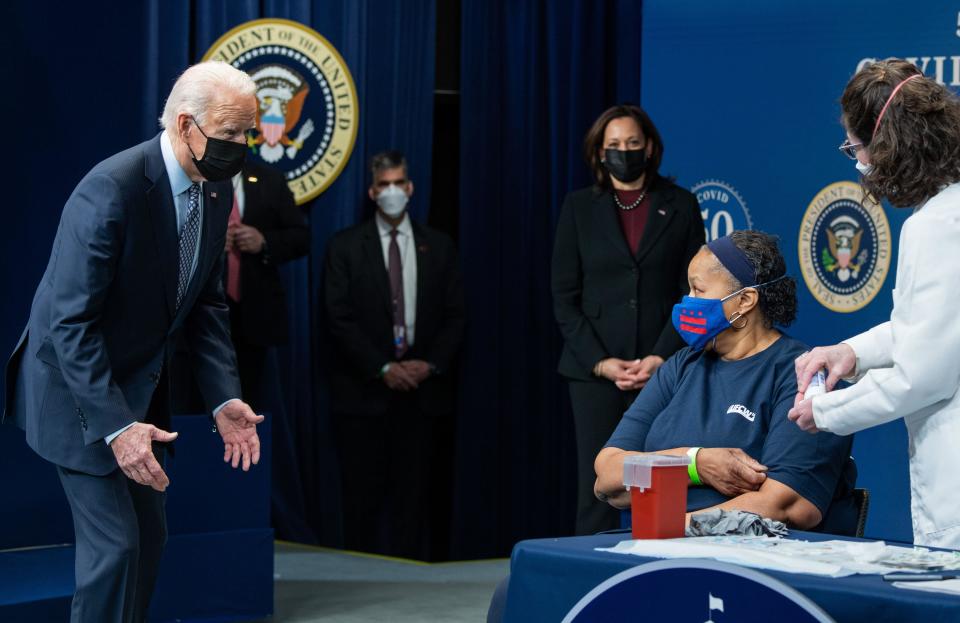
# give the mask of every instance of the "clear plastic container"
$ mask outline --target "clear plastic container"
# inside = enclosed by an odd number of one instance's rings
[[[631,513],[632,535],[634,539],[651,539],[676,538],[684,536],[688,478],[688,466],[691,459],[687,456],[647,455],[635,455],[624,458],[624,483],[631,496]]]
[[[686,466],[690,464],[690,457],[652,454],[644,455],[632,455],[625,458],[623,468],[623,481],[627,491],[636,486],[642,491],[651,487],[652,477],[652,467],[669,467]]]

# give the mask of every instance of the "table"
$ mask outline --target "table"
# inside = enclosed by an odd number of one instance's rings
[[[625,531],[591,536],[520,541],[514,548],[511,558],[511,572],[503,621],[527,623],[538,621],[558,622],[590,590],[608,578],[627,569],[660,559],[595,551],[596,547],[611,547],[630,536]],[[952,623],[960,622],[960,597],[895,588],[876,575],[835,578],[759,570],[763,573],[783,582],[814,601],[839,623],[880,622],[901,623],[914,621]],[[815,541],[842,538],[831,535],[794,531],[791,538]]]

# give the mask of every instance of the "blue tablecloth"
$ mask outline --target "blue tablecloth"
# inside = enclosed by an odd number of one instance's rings
[[[594,551],[598,547],[610,547],[629,537],[629,532],[590,536],[522,541],[515,546],[511,558],[511,573],[504,616],[506,622],[532,623],[536,621],[558,622],[586,593],[606,579],[629,568],[657,560],[637,556]],[[960,623],[960,597],[895,588],[876,575],[860,575],[843,578],[832,578],[761,570],[766,574],[783,582],[810,598],[839,623],[881,622],[900,623],[917,621],[927,623]],[[792,538],[815,541],[841,537],[793,531]]]

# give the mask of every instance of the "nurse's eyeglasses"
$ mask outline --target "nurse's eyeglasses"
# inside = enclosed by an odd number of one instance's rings
[[[838,148],[841,152],[845,154],[848,158],[855,160],[857,159],[857,151],[863,148],[862,143],[858,143],[854,144],[850,143],[849,140],[845,140]]]

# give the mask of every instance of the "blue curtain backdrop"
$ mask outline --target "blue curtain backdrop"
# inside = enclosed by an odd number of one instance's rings
[[[566,2],[462,0],[460,240],[469,319],[466,341],[457,452],[458,466],[454,529],[454,557],[474,557],[506,552],[518,538],[572,534],[575,502],[575,459],[572,423],[565,384],[556,373],[561,341],[553,317],[549,281],[553,234],[564,194],[591,182],[581,155],[582,136],[606,107],[621,101],[640,102],[640,49],[641,3],[583,0]]]
[[[5,236],[0,247],[0,352],[10,353],[26,319],[33,291],[43,271],[63,203],[82,175],[101,159],[156,134],[161,105],[176,76],[225,31],[245,21],[262,17],[285,17],[314,27],[342,53],[356,81],[360,106],[359,132],[352,159],[334,185],[307,208],[314,239],[310,257],[287,266],[284,272],[292,316],[292,342],[278,354],[286,415],[293,424],[291,438],[276,440],[289,459],[281,485],[290,500],[283,536],[337,545],[340,538],[338,476],[327,417],[326,348],[318,297],[325,244],[332,233],[355,223],[365,213],[366,161],[376,151],[394,146],[407,152],[418,192],[410,208],[422,222],[430,210],[436,0],[146,0],[142,2],[15,0],[0,5],[6,35],[0,39],[0,63],[7,92],[0,105],[5,123],[3,148],[10,175],[4,189]],[[519,537],[571,534],[575,502],[573,435],[565,384],[554,371],[561,341],[551,314],[549,260],[558,209],[565,193],[590,182],[579,151],[583,134],[601,110],[618,101],[641,102],[641,0],[461,0],[460,248],[470,317],[464,355],[457,449],[454,556],[474,557],[504,554]],[[917,40],[887,37],[882,47],[864,46],[863,55],[948,53],[955,23],[931,13],[929,31],[903,27],[884,2],[884,27],[917,35]],[[681,115],[677,133],[665,133],[667,172],[695,178],[691,157],[703,151]],[[644,100],[662,102],[661,130],[670,128],[669,114],[684,110],[648,87]],[[650,85],[671,67],[648,55]],[[23,436],[9,429],[0,431],[0,454]],[[674,7],[668,2],[648,2],[648,9]],[[828,92],[838,95],[845,72]],[[829,110],[820,124],[836,122]],[[702,58],[684,69],[696,73]],[[690,30],[683,15],[677,28]]]
[[[226,31],[242,22],[263,17],[288,18],[313,27],[341,52],[355,80],[360,105],[359,130],[353,155],[338,180],[306,209],[314,238],[310,257],[285,266],[284,274],[292,316],[291,343],[278,354],[285,404],[278,407],[292,421],[291,439],[275,439],[275,453],[288,456],[273,484],[282,488],[288,509],[278,525],[282,537],[336,544],[340,541],[338,474],[327,420],[325,376],[322,369],[325,336],[319,318],[318,296],[325,245],[332,233],[355,223],[363,212],[368,176],[365,164],[373,153],[390,147],[406,151],[418,192],[410,207],[415,217],[425,220],[429,207],[434,76],[435,0],[314,0],[151,0],[143,3],[94,0],[81,3],[7,2],[0,11],[8,34],[3,38],[3,74],[12,95],[3,99],[8,165],[15,174],[5,187],[6,235],[0,249],[4,297],[0,297],[0,351],[10,353],[27,319],[32,294],[43,272],[63,203],[85,172],[103,158],[155,135],[162,104],[176,77]],[[0,444],[23,443],[21,434],[5,430]]]
[[[252,18],[282,16],[314,27],[341,52],[355,79],[360,103],[360,125],[354,154],[337,182],[307,208],[314,238],[311,257],[288,265],[284,272],[292,316],[292,340],[279,354],[286,415],[293,423],[293,441],[277,450],[292,452],[283,483],[291,503],[284,536],[336,545],[340,538],[338,477],[327,417],[326,350],[318,297],[325,244],[332,233],[355,223],[365,211],[366,161],[375,152],[392,146],[407,152],[418,191],[410,209],[424,221],[430,206],[435,27],[434,0],[232,1],[154,0],[138,4],[96,0],[81,4],[5,3],[4,76],[13,94],[1,104],[8,127],[6,142],[16,176],[4,189],[9,232],[0,248],[5,296],[0,301],[0,349],[10,352],[27,316],[31,296],[42,273],[63,202],[84,173],[102,158],[154,135],[163,100],[177,75],[228,29]],[[457,450],[454,556],[477,557],[505,554],[519,537],[569,534],[572,530],[575,479],[572,427],[565,385],[554,371],[561,342],[552,317],[548,267],[556,219],[564,193],[590,182],[579,152],[582,136],[599,112],[616,101],[640,101],[640,1],[571,2],[463,0],[461,55],[461,252],[470,316],[464,359]],[[4,431],[0,443],[22,443],[22,436]]]

